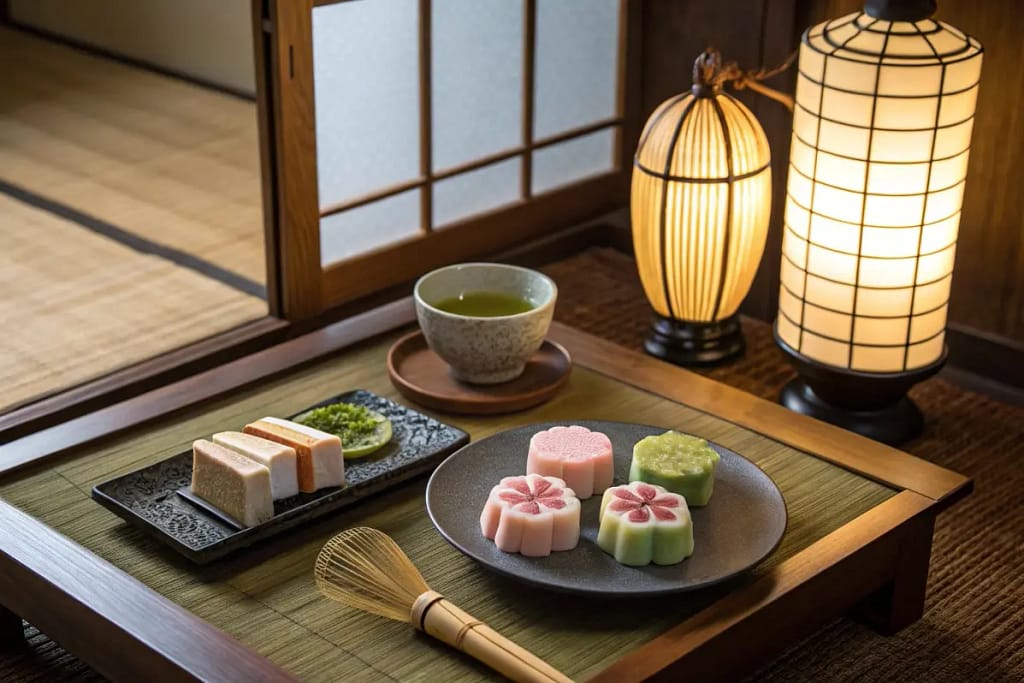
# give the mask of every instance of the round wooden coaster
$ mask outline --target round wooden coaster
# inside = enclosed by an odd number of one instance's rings
[[[568,379],[573,362],[565,348],[547,339],[527,364],[524,373],[515,380],[495,385],[473,385],[460,382],[452,377],[447,364],[429,348],[421,331],[417,331],[400,339],[390,348],[387,358],[388,373],[392,382],[402,395],[422,405],[442,412],[468,414],[489,415],[520,411],[542,403],[554,395]]]

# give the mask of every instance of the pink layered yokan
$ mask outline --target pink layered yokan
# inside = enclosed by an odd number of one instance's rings
[[[580,503],[574,492],[561,479],[529,474],[524,476],[505,477],[492,490],[481,514],[481,529],[485,537],[493,540],[501,551],[536,557],[548,556],[552,551],[569,550],[576,547],[580,532]]]
[[[612,485],[614,472],[611,442],[605,434],[579,426],[558,426],[539,432],[531,438],[527,463],[527,472],[562,478],[580,499],[586,499],[595,494],[599,494]]]

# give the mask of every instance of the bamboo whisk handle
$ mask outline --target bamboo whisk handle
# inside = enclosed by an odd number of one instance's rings
[[[482,622],[463,611],[434,591],[427,591],[418,597],[411,610],[410,620],[416,628],[471,656],[518,683],[573,683],[570,679],[528,651],[502,636]]]

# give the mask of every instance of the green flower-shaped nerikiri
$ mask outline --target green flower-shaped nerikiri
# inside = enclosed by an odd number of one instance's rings
[[[661,486],[669,491],[684,496],[689,506],[705,506],[712,495],[715,468],[720,458],[719,454],[702,438],[671,431],[659,435],[646,437],[635,444],[629,477],[630,481],[641,481]]]

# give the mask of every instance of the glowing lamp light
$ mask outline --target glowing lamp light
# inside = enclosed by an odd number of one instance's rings
[[[694,68],[693,88],[662,103],[647,120],[635,155],[631,195],[631,217],[634,248],[641,283],[656,316],[652,332],[644,344],[648,353],[679,364],[706,364],[719,362],[743,351],[742,333],[735,315],[754,278],[766,241],[771,204],[771,175],[769,146],[764,132],[749,108],[720,89],[715,80],[720,67],[718,54],[710,50],[699,57]]]
[[[873,0],[862,11],[812,27],[805,32],[800,49],[783,237],[779,310],[775,328],[776,339],[801,376],[784,389],[781,399],[786,406],[889,443],[899,443],[921,432],[922,414],[906,396],[909,387],[940,370],[946,356],[944,337],[957,236],[982,59],[980,42],[931,16],[936,6],[929,0]]]

